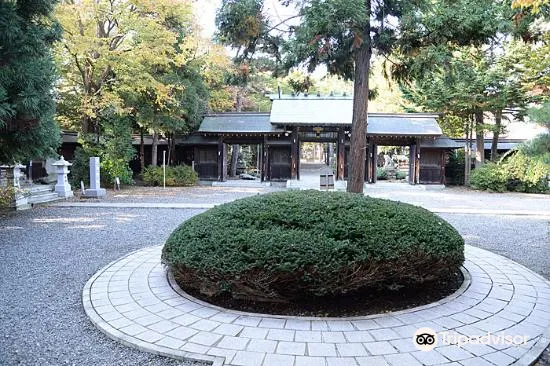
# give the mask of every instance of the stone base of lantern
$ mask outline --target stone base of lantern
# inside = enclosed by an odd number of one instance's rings
[[[84,193],[83,197],[90,198],[98,198],[106,196],[106,190],[102,188],[98,188],[100,189],[86,189],[84,192]]]
[[[59,197],[63,198],[67,198],[75,196],[74,195],[72,189],[71,191],[71,186],[68,184],[63,184],[61,185],[57,184],[54,189],[55,193],[57,193]]]

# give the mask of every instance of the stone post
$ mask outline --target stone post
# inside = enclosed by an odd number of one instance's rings
[[[47,158],[44,162],[44,166],[47,176],[42,179],[48,183],[51,183],[56,182],[56,167],[52,165],[57,161],[55,159],[51,158]]]
[[[58,195],[60,197],[64,198],[73,197],[73,192],[70,185],[69,185],[67,176],[69,172],[68,167],[72,165],[72,164],[64,160],[62,155],[59,160],[51,164],[53,166],[56,168],[57,182],[55,186],[54,190]]]
[[[24,174],[21,173],[21,169],[25,169],[26,167],[27,166],[18,163],[17,162],[13,168],[13,178],[14,186],[18,188],[21,188],[21,178]]]
[[[100,187],[100,161],[99,157],[90,157],[89,163],[90,175],[90,189],[85,190],[85,197],[102,197],[106,195],[106,190]]]

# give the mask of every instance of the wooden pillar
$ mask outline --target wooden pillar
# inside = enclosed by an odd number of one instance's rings
[[[377,182],[377,146],[375,142],[373,140],[372,147],[372,153],[371,157],[372,163],[372,182],[375,183]]]
[[[415,175],[415,183],[418,184],[420,183],[420,158],[421,151],[420,146],[420,139],[417,138],[416,141],[416,145],[415,164],[416,168]]]
[[[218,181],[225,181],[226,179],[226,168],[227,164],[225,146],[222,135],[221,137],[220,135],[218,142],[218,154],[217,158],[218,172]]]
[[[264,160],[264,149],[265,147],[263,141],[261,145],[260,143],[258,146],[258,169],[260,172],[261,183],[265,181],[265,179]]]
[[[336,180],[344,180],[345,165],[345,135],[344,128],[339,128],[338,132],[337,145],[337,149]]]
[[[293,127],[292,129],[291,138],[291,157],[290,178],[293,179],[298,179],[298,168],[299,150],[298,131],[297,127]]]
[[[415,160],[416,154],[416,144],[411,144],[409,147],[409,184],[414,185],[415,183],[415,179],[416,175],[415,170],[416,172],[416,158]]]
[[[372,163],[373,163],[372,156],[373,145],[371,137],[367,137],[367,151],[366,158],[365,177],[365,181],[368,183],[373,183],[372,170],[373,170]]]
[[[262,177],[263,175],[265,181],[269,181],[271,179],[270,174],[269,163],[270,165],[269,158],[269,149],[267,135],[264,135],[263,152],[263,160]]]
[[[440,163],[441,165],[440,170],[441,174],[440,183],[444,185],[445,185],[446,181],[445,170],[446,163],[447,151],[443,149],[440,152],[440,156],[441,158]]]

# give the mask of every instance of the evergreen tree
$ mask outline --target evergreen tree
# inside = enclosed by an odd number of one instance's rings
[[[311,71],[319,65],[325,65],[329,72],[354,81],[353,112],[348,191],[359,193],[363,192],[366,152],[367,117],[369,94],[369,74],[373,52],[389,57],[394,52],[411,54],[424,47],[433,47],[443,44],[456,43],[465,45],[482,41],[494,35],[494,13],[490,11],[489,0],[474,1],[470,0],[413,1],[395,0],[289,0],[285,3],[296,3],[302,18],[300,24],[293,28],[293,35],[287,49],[287,62],[291,65],[306,64]]]
[[[60,131],[54,119],[55,105],[53,90],[56,74],[50,51],[52,45],[60,36],[60,27],[51,17],[55,1],[49,0],[0,0],[0,162],[9,163],[53,155],[60,142]]]

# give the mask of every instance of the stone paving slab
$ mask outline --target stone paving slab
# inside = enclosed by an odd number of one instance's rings
[[[160,261],[161,247],[157,245],[134,252],[110,264],[96,273],[86,284],[83,291],[83,303],[86,314],[97,327],[111,338],[138,349],[179,359],[191,359],[211,362],[215,365],[291,365],[369,365],[378,364],[401,365],[506,365],[511,364],[530,365],[550,343],[550,282],[524,267],[503,257],[475,247],[466,246],[464,270],[466,281],[460,290],[446,298],[434,303],[406,310],[371,316],[340,318],[324,318],[281,316],[254,314],[228,310],[202,302],[184,293],[167,274]],[[423,327],[458,336],[484,336],[489,332],[495,336],[524,336],[527,342],[519,346],[506,344],[466,344],[462,346],[442,344],[442,334],[437,335],[440,342],[433,350],[426,352],[418,351],[413,343],[414,331]]]

